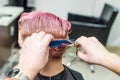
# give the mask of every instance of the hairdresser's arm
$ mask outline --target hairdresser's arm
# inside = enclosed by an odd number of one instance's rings
[[[49,52],[47,51],[49,51],[48,48],[49,50],[48,46],[51,41],[53,38],[53,36],[49,34],[45,34],[44,32],[42,32],[38,33],[39,34],[35,33],[33,34],[25,40],[23,45],[20,51],[20,57],[18,65],[16,67],[20,69],[22,71],[23,71],[24,74],[27,75],[30,80],[33,80],[40,70],[47,64]],[[9,80],[11,79],[7,79],[5,80]]]
[[[81,37],[76,40],[76,44],[81,46],[84,50],[85,51],[80,52],[82,51],[78,51],[78,56],[83,60],[87,62],[100,65],[105,67],[113,71],[119,75],[120,75],[120,56],[117,55],[108,51],[95,37],[88,37],[90,38],[84,37],[83,36]]]

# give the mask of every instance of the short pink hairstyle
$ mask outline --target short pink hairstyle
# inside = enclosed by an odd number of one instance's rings
[[[20,18],[18,23],[19,27],[19,32],[20,30],[22,39],[24,39],[28,36],[29,36],[33,33],[37,33],[41,31],[43,31],[47,33],[52,34],[55,38],[56,39],[63,39],[67,38],[68,34],[71,29],[71,25],[70,22],[69,22],[66,20],[62,19],[55,15],[50,13],[45,12],[33,11],[34,12],[27,13],[23,13]],[[65,46],[61,46],[58,50],[58,47],[57,49],[55,48],[51,48],[50,51],[51,56],[57,59],[61,58],[64,50],[65,48]]]
[[[51,34],[57,39],[61,38],[62,39],[66,38],[66,37],[68,34],[71,28],[71,24],[66,20],[64,20],[55,15],[50,13],[37,11],[32,11],[34,12],[27,13],[23,13],[20,18],[18,23],[19,27],[20,32],[21,30],[22,38],[26,38],[26,37],[31,35],[31,34],[36,32],[37,33],[41,31],[43,31],[47,33]]]

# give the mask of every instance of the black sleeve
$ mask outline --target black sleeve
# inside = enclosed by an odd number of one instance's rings
[[[71,74],[74,79],[75,80],[84,80],[84,79],[81,73],[78,72],[69,68],[65,66],[65,67],[70,74]]]

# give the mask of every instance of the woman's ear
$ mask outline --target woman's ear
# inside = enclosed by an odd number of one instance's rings
[[[19,30],[18,38],[18,42],[20,47],[22,47],[24,42],[22,41],[24,41],[22,37],[21,32]]]

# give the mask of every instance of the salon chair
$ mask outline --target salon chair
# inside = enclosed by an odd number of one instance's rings
[[[68,13],[68,21],[72,22],[71,23],[72,29],[72,31],[69,36],[71,37],[69,38],[76,39],[81,36],[85,36],[89,37],[90,36],[95,36],[105,47],[106,45],[106,44],[109,34],[111,28],[113,23],[114,22],[116,17],[118,13],[118,9],[115,7],[109,4],[105,3],[105,4],[102,11],[101,16],[97,18],[95,17],[89,16],[79,15],[81,14]],[[74,56],[74,59],[68,62],[67,65],[70,66],[74,60],[75,61],[77,59],[77,55],[75,58]],[[90,65],[91,71],[94,72],[94,67]]]

